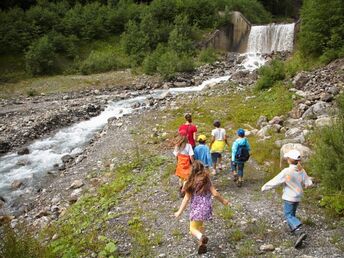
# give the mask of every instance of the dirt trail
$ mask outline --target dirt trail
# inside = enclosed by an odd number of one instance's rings
[[[331,236],[343,233],[343,229],[331,229],[325,219],[317,213],[311,213],[309,207],[302,204],[298,211],[298,216],[308,221],[307,230],[309,236],[303,248],[299,250],[294,249],[293,244],[294,238],[288,233],[286,224],[284,223],[280,193],[272,192],[262,195],[260,188],[264,181],[265,173],[261,171],[252,158],[248,163],[246,169],[244,187],[238,188],[229,176],[228,168],[216,176],[212,178],[214,184],[219,191],[230,200],[231,204],[230,208],[225,208],[219,203],[214,200],[214,219],[206,224],[206,232],[210,239],[208,246],[208,253],[202,257],[235,257],[264,255],[282,257],[286,256],[299,257],[343,257],[344,253],[331,243]],[[157,171],[157,175],[139,192],[121,204],[115,209],[131,211],[136,208],[140,209],[139,214],[146,227],[149,237],[154,238],[157,234],[160,240],[153,248],[154,257],[197,257],[196,248],[197,243],[188,232],[189,223],[188,218],[188,211],[187,209],[179,220],[173,218],[173,213],[179,206],[181,202],[177,194],[177,180],[175,176],[166,174],[166,167]],[[128,254],[132,251],[124,239],[118,239],[119,253]],[[259,247],[264,244],[273,244],[276,250],[272,253],[266,253],[259,251]],[[169,169],[173,168],[173,164],[169,163]],[[225,163],[228,164],[229,160],[225,158]],[[129,221],[119,219],[124,223]],[[169,155],[169,159],[174,158]]]

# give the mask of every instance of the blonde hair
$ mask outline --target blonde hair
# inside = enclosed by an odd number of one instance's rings
[[[301,166],[301,162],[300,160],[296,160],[289,158],[288,159],[288,163],[295,165],[297,165],[298,172],[299,171],[303,171],[304,169],[302,165]]]
[[[188,140],[187,136],[184,135],[179,135],[177,138],[175,147],[176,145],[178,152],[181,152],[185,147],[188,142]]]

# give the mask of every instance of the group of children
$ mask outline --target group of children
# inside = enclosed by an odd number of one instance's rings
[[[179,188],[180,194],[183,199],[179,209],[175,214],[178,219],[190,201],[190,233],[198,239],[198,253],[202,254],[207,252],[207,244],[209,239],[205,234],[205,230],[204,221],[212,220],[212,195],[224,205],[229,205],[229,201],[223,197],[217,192],[210,179],[210,173],[215,174],[222,169],[221,162],[223,152],[225,147],[228,143],[225,129],[220,127],[220,121],[216,120],[214,124],[215,129],[211,132],[212,138],[209,148],[206,144],[206,136],[201,134],[198,138],[199,145],[195,146],[195,142],[197,129],[192,123],[192,119],[191,114],[185,114],[186,123],[179,128],[179,137],[174,150],[174,154],[177,160],[176,174],[179,178],[180,183]],[[303,192],[302,188],[312,185],[312,182],[300,164],[301,154],[297,150],[293,150],[285,154],[290,167],[284,169],[274,178],[268,182],[262,187],[262,192],[271,189],[279,185],[283,185],[284,189],[282,198],[284,201],[284,214],[292,234],[296,236],[295,248],[300,247],[307,236],[299,219],[296,218],[295,214]],[[250,146],[242,128],[237,131],[238,138],[232,144],[231,170],[239,188],[242,184],[244,164],[249,157]]]

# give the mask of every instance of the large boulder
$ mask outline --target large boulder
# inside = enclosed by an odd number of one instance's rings
[[[299,128],[290,128],[290,129],[286,131],[285,136],[287,138],[295,138],[301,135],[303,131]]]
[[[291,150],[296,149],[294,150],[298,150],[301,154],[302,161],[307,161],[310,157],[312,153],[311,149],[306,146],[303,145],[298,143],[289,143],[283,145],[280,150],[280,166],[282,166],[282,162],[284,158],[284,155]]]
[[[257,127],[261,129],[262,128],[266,125],[267,125],[268,121],[268,118],[266,116],[262,115],[261,115],[258,120],[256,126],[257,124]]]
[[[320,116],[328,115],[329,109],[330,109],[330,105],[328,103],[321,101],[320,101],[316,103],[303,113],[302,118],[305,119],[315,119]]]
[[[328,116],[322,116],[324,117],[319,117],[315,122],[315,126],[318,127],[320,127],[331,126],[333,122],[333,118],[332,118]]]

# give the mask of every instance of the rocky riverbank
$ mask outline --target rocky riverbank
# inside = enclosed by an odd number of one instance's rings
[[[76,203],[83,194],[97,195],[97,190],[100,186],[110,183],[116,176],[115,172],[118,165],[132,161],[134,156],[148,150],[172,160],[169,150],[174,133],[161,128],[162,120],[174,120],[173,110],[178,109],[181,103],[197,101],[201,103],[208,97],[217,97],[243,91],[253,85],[257,75],[239,71],[234,63],[227,60],[219,62],[211,66],[204,67],[191,77],[181,76],[173,82],[167,82],[169,87],[183,81],[187,85],[197,84],[199,80],[231,73],[233,84],[222,86],[210,85],[205,92],[175,96],[168,94],[156,99],[148,99],[142,106],[138,105],[135,112],[129,117],[110,120],[103,130],[94,137],[82,153],[75,157],[65,159],[65,167],[42,178],[39,184],[27,187],[26,192],[13,203],[6,203],[6,197],[2,198],[2,221],[10,220],[13,227],[24,221],[38,230],[58,220],[64,219],[67,210]],[[252,172],[247,176],[248,184],[240,191],[233,190],[226,174],[214,179],[221,191],[233,200],[234,217],[229,218],[234,221],[235,229],[230,229],[226,223],[226,213],[212,224],[210,234],[214,236],[208,257],[215,257],[221,254],[237,254],[250,249],[250,255],[263,254],[270,250],[259,250],[259,247],[273,243],[274,255],[308,255],[308,257],[340,257],[343,253],[330,242],[331,236],[342,232],[328,227],[324,217],[316,213],[310,214],[303,209],[300,213],[316,224],[310,229],[315,235],[320,229],[321,235],[311,236],[311,248],[302,250],[300,254],[288,246],[288,241],[278,241],[288,238],[287,233],[280,231],[284,228],[278,200],[278,194],[274,193],[271,200],[263,200],[258,197],[257,190],[264,179],[264,174],[259,165],[252,160],[249,167]],[[281,135],[284,139],[276,142],[276,147],[282,147],[282,153],[291,143],[308,156],[311,150],[307,146],[307,135],[315,128],[322,125],[319,119],[327,119],[330,123],[335,109],[333,100],[343,89],[343,78],[344,60],[338,60],[328,66],[308,73],[304,76],[298,75],[293,79],[294,106],[292,111],[284,116],[259,118],[256,126],[246,127],[248,134],[252,134],[264,141],[270,140],[272,130]],[[122,255],[129,255],[133,252],[132,239],[128,234],[118,232],[132,223],[131,215],[137,213],[136,209],[142,210],[141,216],[144,224],[155,230],[162,231],[162,243],[153,248],[153,256],[164,257],[183,254],[187,255],[193,252],[193,242],[188,239],[186,230],[169,223],[172,207],[177,207],[179,201],[174,196],[175,180],[171,178],[171,183],[161,184],[166,176],[162,167],[157,175],[140,190],[129,188],[127,193],[129,197],[109,210],[108,214],[121,214],[117,219],[108,221],[109,228],[118,228],[119,231],[103,233],[118,243],[119,250]],[[146,90],[134,92],[130,91],[114,95],[95,92],[90,93],[98,101],[92,105],[99,105],[99,111],[105,103],[100,102],[143,94]],[[241,236],[233,244],[229,242],[227,229],[235,240],[236,229],[245,233]],[[248,243],[240,240],[246,236],[253,236],[252,248],[247,249]],[[173,242],[179,243],[181,241],[188,244],[180,250]],[[53,241],[62,236],[55,234],[48,241]],[[271,224],[264,218],[275,218]],[[269,239],[264,236],[264,230],[268,230]],[[331,94],[332,98],[322,98],[326,94]],[[165,83],[161,83],[158,88],[167,87]],[[180,221],[185,227],[186,217]],[[308,109],[312,115],[305,115]],[[134,169],[131,173],[141,173]],[[308,106],[300,110],[301,105]],[[227,112],[225,107],[221,112]],[[300,83],[300,76],[304,81]],[[327,245],[324,249],[322,243]],[[166,197],[164,193],[170,193]],[[91,256],[97,255],[91,252]]]

